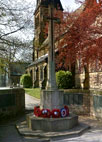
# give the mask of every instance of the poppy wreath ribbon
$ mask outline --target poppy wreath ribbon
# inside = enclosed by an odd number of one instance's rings
[[[67,112],[65,108],[63,108],[60,110],[61,114],[62,119],[63,118],[67,116]]]
[[[66,110],[66,116],[69,116],[69,109],[67,105],[64,106],[64,107]]]

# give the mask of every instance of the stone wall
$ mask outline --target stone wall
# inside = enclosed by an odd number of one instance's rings
[[[24,89],[20,88],[1,88],[0,91],[0,117],[7,116],[11,116],[9,115],[13,116],[20,113],[24,112],[25,108],[25,93]]]
[[[98,119],[102,119],[102,90],[94,89],[89,90],[75,89],[70,89],[72,90],[68,89],[70,90],[65,90],[64,93],[64,103],[69,106],[70,112],[77,113],[75,114],[82,115],[89,115],[93,116],[93,117]]]
[[[102,119],[102,91],[100,90],[91,90],[90,93],[90,115],[91,115],[96,118],[101,119]]]
[[[83,114],[84,115],[90,115],[90,91],[86,90],[76,89],[72,89],[70,90],[65,90],[64,93],[64,104],[68,105],[71,112],[81,115]]]

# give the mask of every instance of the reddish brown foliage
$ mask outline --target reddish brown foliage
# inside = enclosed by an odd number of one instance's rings
[[[101,3],[96,3],[96,0],[86,0],[86,4],[84,10],[83,8],[83,12],[79,15],[75,12],[73,13],[63,13],[63,18],[62,18],[61,19],[61,23],[57,29],[56,27],[56,32],[58,36],[56,37],[59,41],[58,45],[59,51],[59,55],[56,62],[57,62],[58,66],[59,67],[63,66],[66,68],[70,67],[71,65],[75,64],[75,63],[77,59],[81,59],[81,65],[89,64],[92,65],[96,62],[97,58],[100,63],[102,62],[102,19],[101,14],[102,16],[102,10]],[[58,15],[60,18],[60,14],[58,14]],[[62,14],[61,16],[62,17]]]

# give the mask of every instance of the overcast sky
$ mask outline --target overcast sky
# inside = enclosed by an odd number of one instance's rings
[[[64,9],[69,9],[71,11],[77,9],[80,5],[75,3],[75,0],[61,0],[62,5]],[[29,12],[30,16],[32,20],[32,22],[34,18],[32,17],[34,16],[33,13],[35,8],[36,2],[38,0],[25,0],[26,2],[25,1],[24,5],[28,5],[32,7],[32,12]],[[24,33],[23,37],[26,39],[32,38],[32,36],[34,33],[33,28],[30,30],[29,28],[29,33],[26,29],[27,33],[28,33],[30,34],[26,34]],[[16,8],[20,6],[20,5],[23,6],[21,4],[22,0],[16,0],[16,5],[17,3]],[[15,0],[9,0],[9,2],[12,2],[12,7],[14,3],[15,6]],[[20,35],[20,32],[18,32],[18,35]],[[28,16],[26,15],[24,14],[24,16]],[[5,1],[6,3],[6,0],[2,0]],[[6,31],[8,31],[7,29]],[[30,33],[31,31],[31,35]],[[23,35],[23,32],[22,33]],[[16,36],[16,33],[15,34]]]
[[[73,10],[77,9],[80,5],[75,3],[75,0],[61,0],[61,2],[63,6],[64,9],[69,8],[69,10]]]
[[[75,0],[61,0],[61,4],[62,3],[64,9],[69,8],[70,11],[73,10],[77,9],[80,5],[75,3]],[[35,4],[37,0],[25,0],[28,1],[33,1]]]
[[[77,4],[76,5],[75,0],[61,0],[62,5],[64,9],[68,9],[69,11],[73,11],[79,7],[80,5],[81,4]],[[36,3],[37,0],[25,0],[30,4],[28,5],[32,4],[30,5],[34,4],[35,7]],[[33,18],[33,12],[32,14],[32,20]],[[16,1],[20,1],[22,0],[18,0]],[[29,36],[30,36],[30,34],[28,35]],[[29,39],[29,37],[27,38]],[[32,31],[33,33],[33,30]],[[27,36],[27,35],[26,35],[26,36]]]

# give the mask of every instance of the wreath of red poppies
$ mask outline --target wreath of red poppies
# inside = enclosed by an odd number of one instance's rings
[[[52,111],[48,109],[40,109],[40,106],[35,106],[34,109],[34,115],[37,117],[49,118],[53,117],[51,118],[56,118],[65,117],[69,116],[69,110],[68,106],[64,106],[64,108],[60,109],[53,109]]]
[[[41,117],[46,118],[50,118],[51,114],[51,111],[48,109],[42,109],[41,112]]]
[[[37,107],[34,107],[34,112],[35,116],[40,117],[41,115],[41,111],[39,106],[35,106]]]

